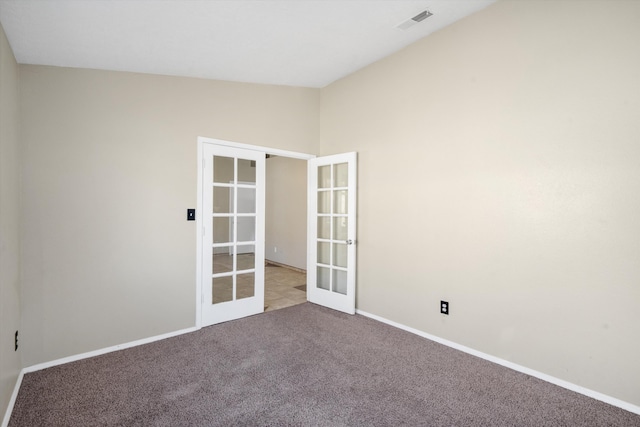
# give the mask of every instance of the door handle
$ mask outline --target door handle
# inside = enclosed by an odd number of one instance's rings
[[[349,239],[344,242],[348,245],[352,245],[354,243],[353,240]]]

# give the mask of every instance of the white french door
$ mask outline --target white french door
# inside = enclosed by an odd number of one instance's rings
[[[357,153],[347,153],[325,157],[315,158],[308,161],[308,230],[307,288],[309,301],[337,310],[351,314],[355,314],[356,268],[356,219]]]
[[[263,312],[264,304],[265,172],[265,153],[257,151],[211,144],[202,144],[202,231],[201,306],[201,325],[205,326],[223,322]]]

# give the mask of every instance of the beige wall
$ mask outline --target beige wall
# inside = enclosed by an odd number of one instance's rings
[[[193,79],[37,66],[21,66],[21,138],[24,153],[23,214],[25,229],[23,244],[23,323],[25,366],[193,326],[195,321],[195,297],[196,237],[195,222],[186,222],[186,209],[196,205],[197,135],[302,152],[317,151],[319,91],[311,89],[232,83]]]
[[[20,370],[22,347],[16,352],[13,347],[14,334],[20,327],[20,292],[19,285],[20,251],[19,237],[20,227],[19,206],[20,202],[19,183],[20,179],[18,133],[18,67],[3,30],[0,25],[0,345],[0,414],[4,414]]]
[[[266,163],[266,216],[265,255],[266,259],[306,270],[307,198],[307,183],[307,161],[283,157],[270,157]]]
[[[507,1],[498,3],[321,90],[321,154],[359,151],[358,308],[640,406],[640,175],[640,2],[624,1],[590,2],[523,2]],[[439,300],[449,300],[451,315],[439,315]]]

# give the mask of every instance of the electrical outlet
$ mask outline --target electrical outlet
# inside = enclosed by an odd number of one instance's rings
[[[15,346],[14,351],[17,351],[18,349],[18,331],[16,331],[15,334],[15,341],[14,339]]]
[[[440,313],[447,315],[449,315],[449,303],[446,301],[441,301],[440,304]]]

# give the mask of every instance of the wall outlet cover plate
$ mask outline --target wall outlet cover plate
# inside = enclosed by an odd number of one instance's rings
[[[440,304],[440,313],[448,315],[449,313],[449,303],[446,301],[441,301]]]

